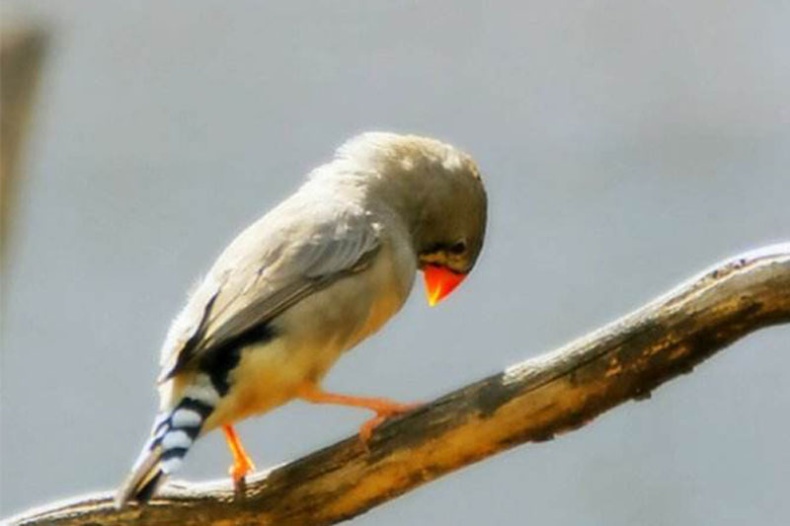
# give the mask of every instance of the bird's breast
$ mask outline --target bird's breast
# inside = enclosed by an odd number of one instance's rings
[[[340,355],[380,329],[403,305],[412,286],[416,269],[415,260],[403,256],[385,244],[366,270],[338,280],[328,287],[305,299],[284,314],[277,324],[282,326],[284,333],[290,335],[295,359],[310,363],[311,369],[309,376],[319,380]]]

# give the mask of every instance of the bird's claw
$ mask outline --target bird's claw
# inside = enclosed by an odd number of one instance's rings
[[[360,439],[365,449],[369,449],[368,444],[374,430],[385,421],[390,418],[402,415],[411,411],[422,405],[418,403],[402,404],[397,404],[393,403],[384,408],[379,408],[376,412],[376,416],[365,422],[360,428],[359,433]]]
[[[229,474],[233,480],[234,492],[237,497],[243,497],[246,493],[246,476],[255,469],[254,464],[247,457],[242,459],[236,459],[229,469]]]

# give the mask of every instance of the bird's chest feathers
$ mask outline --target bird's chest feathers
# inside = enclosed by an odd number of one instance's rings
[[[320,292],[302,301],[283,316],[282,323],[292,337],[295,355],[306,354],[316,367],[314,374],[321,378],[329,366],[344,352],[377,331],[402,307],[412,286],[415,270],[414,265],[404,264],[386,245],[369,268],[362,272],[339,280]]]

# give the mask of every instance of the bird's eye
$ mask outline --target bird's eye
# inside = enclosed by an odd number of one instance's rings
[[[448,252],[454,255],[461,255],[466,252],[467,246],[465,241],[462,240],[455,243],[449,247]]]

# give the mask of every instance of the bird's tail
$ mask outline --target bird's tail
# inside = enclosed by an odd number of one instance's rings
[[[151,499],[167,477],[179,469],[187,452],[200,433],[206,419],[213,410],[212,406],[202,401],[191,398],[183,398],[171,411],[160,414],[155,421],[150,438],[143,448],[128,477],[116,495],[115,503],[119,509],[131,501],[144,503]]]

